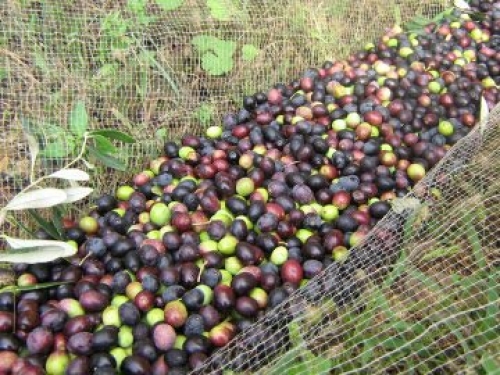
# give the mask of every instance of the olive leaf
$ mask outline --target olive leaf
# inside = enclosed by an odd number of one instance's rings
[[[98,135],[109,139],[114,140],[120,141],[126,143],[135,143],[135,139],[130,136],[127,134],[120,131],[109,129],[103,129],[101,130],[94,130],[89,133],[90,136]]]
[[[28,210],[28,212],[31,216],[43,230],[45,230],[52,238],[57,239],[62,239],[62,237],[57,228],[52,221],[45,220],[43,217],[34,210]]]
[[[100,135],[96,134],[92,137],[95,142],[95,147],[100,151],[104,153],[113,153],[117,152],[117,148],[113,145],[109,139]]]
[[[48,177],[68,180],[79,181],[88,181],[90,177],[89,176],[85,171],[79,169],[73,168],[70,168],[66,169],[62,169],[49,175]]]
[[[45,189],[34,190],[16,195],[7,205],[4,209],[9,211],[30,209],[39,208],[48,208],[65,202],[68,197],[64,190],[53,188],[43,188]]]
[[[110,168],[116,169],[121,171],[125,171],[127,167],[125,166],[127,165],[117,158],[108,154],[102,152],[96,148],[92,147],[93,146],[88,146],[89,153],[97,160],[101,162],[106,166]]]
[[[40,151],[39,146],[38,139],[37,141],[36,137],[27,131],[24,132],[28,143],[30,154],[30,162],[31,160],[30,169],[30,176],[33,176],[36,163],[37,157]]]
[[[44,262],[49,262],[59,258],[69,257],[75,254],[77,250],[77,248],[65,242],[48,240],[31,240],[14,238],[7,236],[3,236],[11,249],[0,252],[0,262],[15,263],[21,263],[34,264]]]
[[[49,282],[45,283],[38,283],[34,285],[26,286],[22,286],[8,285],[2,288],[0,288],[0,293],[6,293],[8,292],[16,294],[19,293],[31,291],[43,289],[54,287],[71,283],[72,282]]]
[[[84,187],[70,187],[72,188],[68,188],[64,189],[65,194],[66,192],[67,198],[64,202],[65,203],[72,203],[80,200],[86,197],[92,193],[93,189],[92,188]]]
[[[454,0],[454,6],[462,10],[469,10],[470,8],[469,4],[466,1],[462,0]]]

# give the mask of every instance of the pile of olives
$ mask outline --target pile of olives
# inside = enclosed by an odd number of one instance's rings
[[[472,21],[467,14],[439,25],[429,25],[421,35],[406,33],[396,28],[343,61],[326,62],[318,69],[309,69],[296,80],[244,98],[241,109],[224,116],[222,125],[208,127],[204,136],[185,135],[180,142],[166,142],[163,155],[112,194],[100,195],[88,215],[75,221],[66,221],[65,237],[79,248],[76,256],[47,264],[15,265],[18,286],[61,281],[59,286],[19,294],[0,293],[0,374],[50,375],[103,374],[185,374],[200,367],[209,356],[332,264],[342,267],[374,225],[390,211],[392,201],[407,194],[477,122],[482,97],[490,107],[499,101],[500,65],[500,3],[474,0],[470,6],[486,15],[481,22]],[[38,230],[38,238],[51,238],[42,230]]]

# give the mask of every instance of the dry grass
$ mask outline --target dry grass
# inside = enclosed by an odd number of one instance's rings
[[[266,2],[254,0],[237,2],[238,13],[228,21],[219,21],[209,16],[205,1],[186,0],[181,8],[167,12],[149,1],[147,13],[158,18],[141,25],[135,13],[127,9],[127,1],[33,1],[5,0],[0,5],[0,74],[2,88],[0,98],[0,172],[9,173],[17,188],[21,186],[29,156],[20,125],[21,118],[29,118],[43,131],[46,123],[54,123],[65,127],[71,107],[77,98],[84,98],[94,128],[117,127],[135,136],[141,143],[125,155],[131,160],[130,172],[136,171],[161,143],[156,130],[166,128],[168,138],[175,139],[186,133],[199,133],[206,124],[219,122],[223,114],[238,106],[243,95],[265,90],[277,82],[287,82],[309,66],[317,66],[327,59],[342,58],[366,42],[373,40],[397,21],[404,21],[418,13],[436,13],[447,0],[422,1],[368,0],[357,2],[355,8],[348,0],[299,1]],[[238,44],[233,59],[233,69],[224,76],[210,76],[200,67],[200,56],[191,44],[192,37],[205,34],[234,41]],[[131,174],[106,174],[105,181],[99,180],[96,188],[104,187],[107,191]],[[251,44],[261,51],[252,62],[244,61],[241,51],[243,44]],[[39,164],[38,173],[44,173],[55,166]],[[199,108],[208,110],[209,116],[200,122]],[[153,60],[146,61],[143,56],[145,49],[153,53]],[[9,194],[2,190],[0,205],[5,204]],[[113,48],[126,39],[127,43],[119,48]],[[0,181],[0,190],[7,184]]]

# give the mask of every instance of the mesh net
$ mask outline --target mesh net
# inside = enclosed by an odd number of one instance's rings
[[[500,258],[498,235],[499,179],[500,171],[498,142],[500,106],[496,106],[486,121],[458,143],[424,180],[415,186],[414,191],[399,201],[360,244],[350,250],[350,256],[345,263],[331,265],[302,288],[296,291],[284,302],[214,355],[197,373],[219,373],[223,370],[240,374],[383,374],[391,373],[424,374],[458,374],[495,373],[498,369],[500,346],[499,326]]]
[[[23,135],[23,125],[33,124],[42,147],[56,147],[61,156],[56,159],[40,158],[35,173],[48,174],[73,158],[75,152],[68,118],[75,103],[82,100],[91,118],[90,128],[116,128],[128,132],[139,141],[131,147],[120,146],[121,157],[130,168],[125,174],[98,169],[92,178],[97,193],[108,192],[156,155],[165,139],[176,139],[183,134],[198,133],[206,126],[219,123],[226,112],[239,106],[242,97],[293,77],[305,68],[359,49],[360,44],[380,36],[384,27],[410,19],[414,14],[436,14],[448,4],[444,1],[358,1],[354,8],[351,1],[286,1],[280,2],[234,1],[77,1],[45,2],[7,0],[0,4],[0,76],[2,80],[0,144],[0,207],[27,182],[30,161],[28,147]],[[499,324],[499,183],[500,171],[498,143],[500,106],[494,109],[487,120],[462,139],[408,196],[397,201],[391,211],[350,254],[345,263],[334,263],[214,355],[194,373],[286,374],[496,373],[500,348]]]
[[[326,60],[345,56],[360,45],[381,35],[385,28],[408,20],[416,14],[432,15],[442,10],[448,1],[381,1],[369,0],[358,1],[353,8],[347,0],[262,2],[258,1],[122,1],[21,1],[7,0],[0,3],[0,78],[3,82],[0,97],[1,126],[0,131],[0,206],[4,205],[13,194],[27,184],[30,160],[28,146],[23,133],[23,124],[35,129],[41,145],[55,151],[57,158],[40,158],[35,171],[39,174],[53,172],[77,155],[75,141],[67,121],[76,102],[83,101],[90,118],[89,128],[117,128],[134,136],[139,142],[132,147],[121,146],[119,157],[128,164],[128,174],[97,170],[92,179],[96,193],[116,186],[158,153],[158,148],[165,139],[178,139],[181,134],[198,133],[206,126],[219,123],[224,113],[240,104],[243,97],[295,76],[309,66],[316,66]]]

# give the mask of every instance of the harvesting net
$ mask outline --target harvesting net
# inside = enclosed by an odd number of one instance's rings
[[[197,373],[278,374],[376,374],[380,373],[435,374],[493,374],[498,371],[500,299],[499,203],[500,151],[498,147],[500,134],[500,106],[496,106],[488,118],[455,146],[443,160],[417,185],[412,193],[394,203],[393,208],[376,226],[361,244],[351,249],[349,258],[342,264],[331,265],[288,299],[218,352]]]
[[[71,114],[80,104],[87,112],[89,129],[115,128],[131,134],[138,142],[132,146],[120,145],[119,158],[126,163],[127,172],[97,170],[91,179],[97,195],[104,188],[113,188],[158,153],[158,147],[167,139],[177,139],[181,134],[198,133],[208,125],[219,123],[223,114],[240,104],[242,97],[295,76],[309,66],[315,66],[328,59],[343,57],[363,44],[380,36],[386,27],[405,22],[416,14],[433,15],[441,11],[448,2],[443,0],[424,1],[368,0],[358,1],[353,8],[348,0],[263,2],[259,1],[162,0],[152,1],[32,1],[9,0],[0,2],[0,77],[2,84],[0,96],[0,206],[4,206],[11,196],[29,181],[30,155],[24,131],[30,130],[39,141],[41,150],[35,170],[35,176],[55,171],[78,154],[78,137],[71,129]]]
[[[110,1],[6,1],[0,4],[0,75],[3,87],[0,96],[3,123],[0,132],[0,207],[30,179],[30,158],[25,132],[38,138],[40,152],[34,176],[53,172],[76,156],[83,109],[88,116],[87,129],[119,129],[130,134],[139,141],[133,146],[118,145],[121,159],[127,163],[125,172],[114,172],[98,167],[92,180],[97,193],[109,193],[155,157],[166,140],[176,139],[185,134],[200,134],[205,127],[223,122],[223,114],[239,107],[242,97],[296,76],[306,68],[359,50],[359,45],[379,37],[386,26],[405,22],[416,14],[433,15],[446,8],[445,1],[358,1],[353,9],[351,0],[258,2],[168,0],[115,2]],[[329,259],[328,266],[299,289],[289,284],[291,296],[278,306],[267,311],[256,323],[251,324],[192,373],[206,374],[376,374],[407,373],[494,374],[498,370],[500,302],[499,198],[500,185],[499,138],[500,105],[453,147],[408,196],[394,198],[391,210],[347,256]],[[482,96],[477,92],[456,116],[448,115],[455,108],[443,108],[439,117],[478,116],[480,98],[491,106],[498,96],[497,81],[485,81],[473,87],[470,81],[463,90],[485,89]],[[447,88],[439,87],[433,95],[444,94],[456,77],[448,76]],[[496,63],[486,69],[485,77],[498,72]],[[432,71],[425,79],[431,80],[443,72]],[[463,119],[456,129],[470,131]],[[429,166],[434,157],[419,160]],[[448,135],[439,147],[450,144]],[[399,97],[414,102],[404,92]],[[228,313],[226,320],[239,318]],[[421,73],[418,64],[410,68]],[[140,194],[143,185],[134,187]]]

